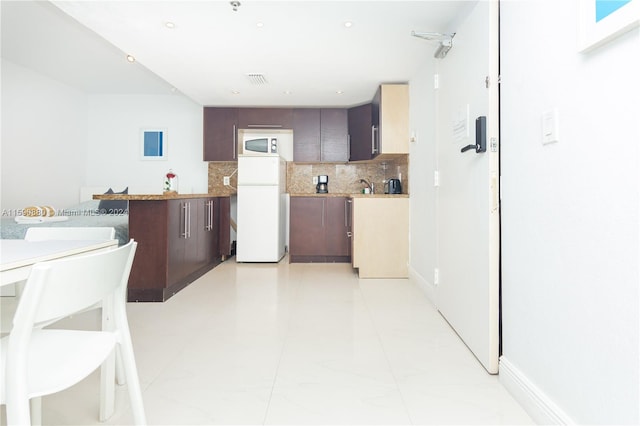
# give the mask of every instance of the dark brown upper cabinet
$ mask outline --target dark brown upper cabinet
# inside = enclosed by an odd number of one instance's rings
[[[347,109],[341,108],[323,108],[321,111],[321,116],[320,120],[321,130],[320,134],[321,138],[321,161],[326,162],[346,162],[349,160],[348,137],[348,113]]]
[[[239,108],[238,119],[240,129],[293,129],[293,109],[289,108]]]
[[[294,152],[294,161],[301,162],[348,162],[348,117],[347,110],[343,108],[298,108],[293,110]]]
[[[294,155],[294,161],[299,162],[311,162],[320,161],[321,156],[320,151],[320,109],[316,108],[295,108],[293,112]]]
[[[205,107],[203,113],[203,136],[204,140],[203,149],[203,155],[204,161],[237,161],[237,141],[238,119],[238,108],[232,108]]]
[[[353,161],[368,160],[373,158],[374,136],[375,138],[373,123],[373,105],[371,103],[348,109],[349,150],[350,148],[349,161]]]

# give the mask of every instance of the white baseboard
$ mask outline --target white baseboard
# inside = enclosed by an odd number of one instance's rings
[[[556,424],[561,425],[565,424],[572,425],[576,423],[563,411],[543,392],[536,386],[519,370],[502,355],[499,365],[499,377],[500,381],[516,400],[525,410],[537,424]]]
[[[431,282],[427,280],[421,275],[413,268],[409,265],[409,279],[413,282],[422,290],[433,305],[437,307],[436,298],[436,288]]]

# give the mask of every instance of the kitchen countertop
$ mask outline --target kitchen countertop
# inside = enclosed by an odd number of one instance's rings
[[[218,197],[228,197],[229,194],[220,195],[209,193],[204,194],[94,194],[92,199],[101,200],[126,200],[130,201],[135,200],[160,200],[183,199]]]
[[[210,193],[206,194],[94,194],[92,199],[101,200],[126,200],[130,201],[159,200],[186,199],[216,197],[229,197],[231,194],[219,194]],[[290,197],[338,197],[361,198],[409,198],[409,194],[374,194],[352,193],[328,193],[324,194],[312,193],[291,193]]]
[[[362,198],[409,198],[409,194],[374,194],[352,193],[328,193],[324,194],[312,193],[291,193],[290,196],[293,197],[339,197]]]

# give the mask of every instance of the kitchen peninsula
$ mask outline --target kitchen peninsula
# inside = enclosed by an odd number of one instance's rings
[[[163,302],[217,265],[230,254],[229,239],[229,197],[208,194],[101,194],[92,197],[101,200],[126,200],[129,204],[129,237],[137,241],[138,246],[129,280],[128,293],[128,301],[149,302]]]

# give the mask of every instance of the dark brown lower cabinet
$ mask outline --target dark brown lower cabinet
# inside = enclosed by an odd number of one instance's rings
[[[350,223],[351,219],[350,198],[326,196],[328,197],[292,197],[290,203],[290,233],[289,258],[291,263],[316,262],[351,262]]]
[[[219,222],[218,225],[218,252],[223,261],[234,254],[232,250],[231,239],[231,202],[230,197],[217,197],[218,203]]]
[[[129,281],[128,292],[128,301],[151,302],[165,301],[192,282],[220,263],[221,256],[218,237],[220,224],[220,203],[218,198],[193,198],[158,200],[129,200],[129,237],[137,241],[138,245]]]

